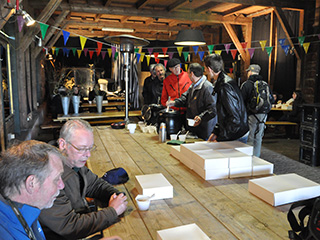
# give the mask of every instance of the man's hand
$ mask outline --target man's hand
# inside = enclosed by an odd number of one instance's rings
[[[212,133],[208,139],[209,142],[217,142],[216,138],[218,137],[213,133]]]
[[[195,122],[194,127],[198,126],[201,122],[201,117],[199,116],[195,116],[194,118]]]
[[[127,197],[122,193],[121,192],[118,196],[115,192],[111,197],[109,201],[109,207],[113,207],[119,216],[120,215],[126,210],[127,206]]]
[[[174,106],[174,101],[170,100],[169,99],[166,103],[167,108],[168,107],[170,107]]]

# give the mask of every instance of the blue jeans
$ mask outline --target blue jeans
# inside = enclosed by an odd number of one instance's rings
[[[249,130],[248,132],[238,139],[236,140],[244,143],[247,143],[248,138],[249,134]]]
[[[267,114],[256,114],[254,115],[249,115],[248,118],[249,127],[250,131],[248,139],[248,144],[252,146],[253,146],[253,155],[259,157],[260,157],[261,151],[262,139],[264,135],[265,124],[264,124],[267,118]]]

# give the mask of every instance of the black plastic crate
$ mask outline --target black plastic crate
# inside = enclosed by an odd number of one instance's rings
[[[320,125],[320,105],[316,104],[305,104],[304,106],[303,104],[302,117],[302,124],[311,126],[315,127],[319,127]]]
[[[312,166],[318,166],[320,165],[319,152],[319,148],[312,147],[304,145],[300,145],[300,154],[299,161],[305,164]]]
[[[300,130],[300,142],[301,144],[310,146],[315,147],[319,147],[319,140],[320,136],[319,133],[319,129],[318,127],[314,127],[303,125],[301,125]]]

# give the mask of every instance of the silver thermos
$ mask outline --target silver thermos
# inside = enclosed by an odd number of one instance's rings
[[[167,137],[166,129],[166,125],[163,121],[160,125],[159,132],[159,142],[166,142],[166,135]]]

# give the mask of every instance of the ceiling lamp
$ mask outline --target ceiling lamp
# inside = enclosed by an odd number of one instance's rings
[[[26,11],[22,11],[22,14],[27,26],[30,26],[34,24],[35,22],[35,21]]]
[[[201,30],[191,29],[189,29],[185,30],[180,30],[174,43],[174,44],[179,45],[193,46],[200,45],[205,45],[206,43],[203,34]]]
[[[106,31],[119,32],[134,32],[134,29],[124,28],[116,28],[108,27],[104,27],[103,26],[102,31]]]

